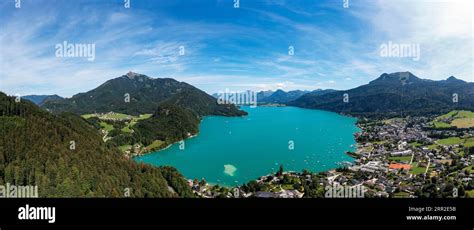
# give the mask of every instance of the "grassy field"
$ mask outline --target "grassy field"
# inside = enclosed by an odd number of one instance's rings
[[[412,168],[410,169],[410,173],[413,174],[418,175],[416,174],[421,174],[425,173],[426,167],[420,167],[418,166],[418,162],[414,163],[412,163]]]
[[[454,126],[458,128],[465,128],[474,127],[474,112],[463,110],[455,110],[440,116],[434,119],[433,124],[436,128],[443,128],[450,127]],[[443,122],[439,121],[444,119],[452,119],[451,123],[450,124]]]
[[[126,152],[124,151],[128,150],[132,148],[132,145],[125,145],[117,147],[123,152]]]
[[[102,121],[103,122],[98,123],[102,126],[103,129],[109,132],[113,130],[114,128],[113,126],[107,123]]]
[[[120,130],[123,132],[128,133],[132,133],[132,129],[131,131],[130,126],[126,126]]]
[[[153,143],[146,147],[148,150],[152,150],[157,148],[161,146],[164,142],[164,141],[159,140],[155,140]]]
[[[95,117],[95,115],[93,114],[85,114],[80,116],[83,117],[85,119],[92,118],[90,117]]]
[[[281,188],[285,190],[290,190],[294,189],[294,188],[292,184],[285,184],[281,185]]]
[[[449,138],[441,139],[437,141],[438,144],[443,145],[454,145],[463,144],[465,148],[466,147],[470,147],[474,146],[474,138],[463,138],[455,137],[451,137]]]
[[[133,127],[138,121],[150,118],[153,114],[142,114],[138,116],[133,116],[125,114],[119,113],[116,113],[112,114],[107,114],[99,116],[95,114],[84,114],[80,116],[86,119],[93,117],[97,117],[102,120],[112,119],[125,120],[131,119],[128,123],[128,125],[121,129],[121,131],[127,133],[131,133],[132,131],[131,127]],[[100,124],[102,128],[108,131],[110,131],[114,129],[112,125],[109,124],[105,121],[101,121]]]
[[[434,124],[435,128],[449,128],[453,126],[449,124],[444,122],[437,121],[433,121],[433,126]]]
[[[455,116],[458,118],[474,118],[474,112],[470,111],[462,110],[457,112],[459,113]]]
[[[448,112],[448,113],[437,117],[435,120],[444,119],[450,118],[456,115],[459,112],[456,110],[455,110]]]
[[[464,147],[470,147],[474,146],[474,138],[470,138],[464,141],[466,142],[463,143]]]
[[[460,144],[464,141],[461,138],[457,137],[448,137],[450,138],[440,139],[436,142],[441,145],[453,145]]]
[[[412,156],[398,156],[396,157],[391,157],[387,158],[391,161],[404,162],[410,162]]]
[[[412,174],[416,174],[414,175],[418,174],[422,174],[425,173],[426,168],[424,167],[415,167],[411,169],[410,172]]]
[[[456,119],[451,122],[452,125],[457,127],[458,128],[467,128],[474,127],[474,118],[458,118],[460,119]]]
[[[139,117],[134,117],[134,120],[135,118],[138,122],[138,120],[142,120],[150,118],[152,115],[153,114],[143,114],[139,115]]]

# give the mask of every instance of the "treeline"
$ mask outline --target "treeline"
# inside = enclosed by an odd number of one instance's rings
[[[193,193],[187,185],[185,179],[172,167],[162,167],[158,168],[136,163],[126,158],[115,148],[108,147],[104,144],[100,135],[92,126],[76,115],[70,114],[54,115],[40,109],[31,102],[23,100],[16,102],[15,98],[7,96],[0,92],[0,184],[10,183],[18,186],[29,185],[37,185],[39,197],[125,197],[129,195],[133,197],[192,197]]]

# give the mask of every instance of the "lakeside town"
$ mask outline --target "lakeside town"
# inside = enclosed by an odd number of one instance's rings
[[[206,198],[221,197],[231,198],[244,197],[277,198],[300,198],[304,197],[325,198],[377,197],[386,198],[407,198],[474,197],[474,121],[474,113],[469,111],[454,111],[438,117],[411,117],[374,120],[362,119],[357,122],[362,131],[354,135],[358,145],[356,151],[346,153],[354,158],[354,162],[342,162],[339,168],[325,172],[313,173],[306,170],[302,172],[285,172],[284,166],[280,166],[278,172],[258,178],[243,185],[232,188],[208,184],[204,181],[192,180],[187,181],[197,196]]]

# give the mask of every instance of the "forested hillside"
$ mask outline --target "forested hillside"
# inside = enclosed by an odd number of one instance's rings
[[[158,168],[136,163],[126,158],[115,148],[110,148],[105,145],[99,133],[83,119],[73,114],[66,114],[54,115],[40,109],[26,99],[16,103],[15,98],[7,96],[0,92],[0,184],[31,185],[37,185],[39,197],[124,197],[128,188],[132,197],[192,197],[192,192],[186,184],[185,179],[172,167],[162,167]]]

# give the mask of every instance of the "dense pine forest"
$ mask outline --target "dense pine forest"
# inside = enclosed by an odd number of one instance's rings
[[[125,197],[126,191],[130,191],[130,197],[189,197],[193,195],[184,178],[176,169],[169,167],[153,167],[142,164],[138,164],[128,159],[115,147],[106,146],[97,130],[83,119],[76,115],[65,113],[54,115],[39,108],[31,102],[10,97],[0,92],[0,184],[31,185],[37,185],[39,197]]]

